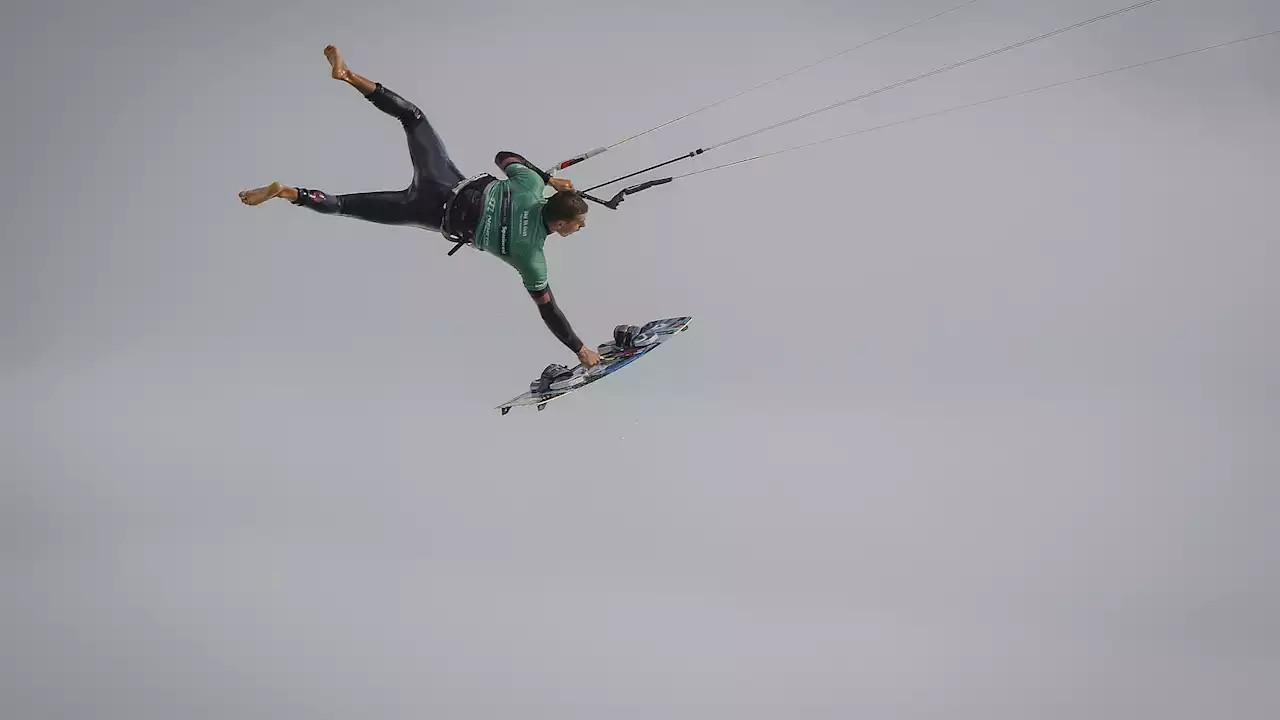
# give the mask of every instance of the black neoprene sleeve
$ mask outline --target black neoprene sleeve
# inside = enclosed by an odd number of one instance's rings
[[[571,351],[576,353],[583,347],[583,343],[573,330],[565,316],[558,306],[554,297],[549,288],[532,294],[536,297],[545,292],[549,297],[548,302],[538,304],[539,311],[546,325],[557,338]]]

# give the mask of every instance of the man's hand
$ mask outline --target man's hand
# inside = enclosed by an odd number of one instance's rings
[[[574,187],[572,181],[566,178],[552,177],[548,183],[556,190],[562,192],[569,191],[573,191]]]
[[[597,353],[584,345],[577,353],[577,356],[584,367],[589,369],[601,362],[601,356]]]

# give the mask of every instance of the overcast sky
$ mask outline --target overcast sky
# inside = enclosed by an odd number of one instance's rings
[[[1280,36],[1248,43],[680,180],[631,198],[615,213],[593,206],[586,232],[547,240],[551,284],[576,330],[594,346],[618,324],[692,314],[691,331],[609,380],[537,411],[494,412],[551,362],[571,363],[508,266],[424,232],[319,215],[279,201],[248,209],[235,193],[276,180],[338,193],[404,188],[410,172],[402,129],[329,75],[322,48],[336,43],[353,69],[421,105],[465,174],[491,170],[495,151],[513,149],[544,165],[631,134],[956,4],[959,0],[744,2],[208,2],[20,0],[4,9],[0,279],[0,716],[6,720],[769,719],[1121,720],[1280,717],[1280,565],[1276,169],[1280,164]],[[688,172],[815,139],[1279,28],[1280,4],[1267,0],[1168,0],[715,150],[672,170]],[[986,0],[626,144],[567,174],[582,187],[1128,4],[1126,0]]]

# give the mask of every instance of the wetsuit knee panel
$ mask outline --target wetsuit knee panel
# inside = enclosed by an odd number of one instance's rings
[[[405,124],[413,124],[421,121],[424,117],[422,111],[414,104],[378,82],[374,91],[365,97],[376,107],[383,112],[395,117]]]

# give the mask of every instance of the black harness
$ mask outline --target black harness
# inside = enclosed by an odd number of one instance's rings
[[[493,175],[486,173],[468,179],[456,185],[445,203],[441,233],[456,244],[448,253],[450,257],[464,245],[474,244],[476,228],[484,213],[484,197],[490,187],[498,181]],[[505,187],[500,202],[499,231],[499,254],[508,255],[511,229],[512,195],[509,187]]]
[[[497,182],[497,178],[491,174],[485,173],[467,179],[455,185],[445,202],[441,232],[446,238],[454,242],[456,246],[447,253],[451,256],[464,245],[473,243],[476,228],[484,212],[484,200],[485,194],[491,185]],[[505,234],[510,205],[509,196],[504,204],[503,229]]]

